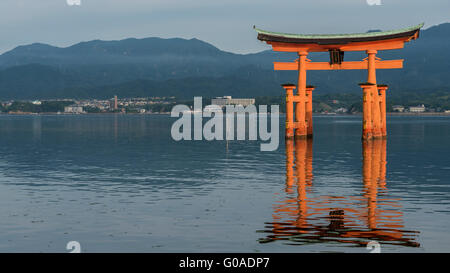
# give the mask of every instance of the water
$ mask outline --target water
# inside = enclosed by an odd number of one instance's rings
[[[388,140],[365,145],[361,144],[361,118],[354,116],[314,117],[315,141],[281,142],[278,151],[260,153],[260,143],[252,141],[205,141],[175,142],[170,137],[171,117],[155,115],[78,115],[18,116],[0,115],[0,252],[68,252],[65,245],[70,241],[79,241],[83,252],[368,252],[365,246],[370,241],[380,242],[382,252],[450,252],[450,159],[450,117],[388,117]]]

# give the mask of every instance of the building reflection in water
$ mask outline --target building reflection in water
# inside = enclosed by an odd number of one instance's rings
[[[313,143],[311,139],[291,141],[286,139],[286,172],[285,199],[274,205],[273,221],[266,223],[265,229],[261,232],[269,234],[264,238],[260,239],[261,244],[280,240],[288,240],[288,244],[298,244],[336,242],[360,246],[366,246],[369,241],[376,241],[382,244],[388,244],[415,247],[421,246],[416,241],[419,232],[406,230],[404,228],[400,206],[397,199],[385,199],[386,186],[386,140],[376,140],[368,142],[363,142],[363,190],[360,196],[317,196],[321,192],[312,194],[313,184]]]

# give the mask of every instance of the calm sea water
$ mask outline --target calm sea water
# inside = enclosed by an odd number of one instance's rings
[[[260,152],[260,143],[252,141],[173,141],[170,136],[170,126],[174,120],[167,116],[149,115],[80,115],[18,116],[0,115],[0,252],[68,252],[65,245],[70,241],[79,241],[84,252],[368,252],[365,246],[370,241],[380,242],[382,252],[450,252],[450,246],[450,117],[388,117],[388,140],[362,145],[361,140],[361,118],[356,116],[315,117],[315,141],[280,142],[279,150],[272,152]]]

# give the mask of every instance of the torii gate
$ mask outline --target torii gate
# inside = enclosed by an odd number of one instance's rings
[[[290,63],[274,62],[274,70],[298,70],[298,81],[297,96],[292,91],[297,87],[293,84],[282,84],[286,92],[286,139],[312,137],[313,133],[312,110],[312,92],[315,87],[306,85],[306,70],[333,70],[368,69],[368,75],[367,82],[359,84],[363,90],[363,131],[362,136],[363,140],[386,137],[386,91],[389,86],[377,84],[376,75],[376,69],[396,69],[403,68],[403,60],[382,60],[376,57],[377,51],[403,48],[405,43],[418,38],[420,30],[424,24],[399,30],[381,32],[372,32],[356,34],[315,34],[311,35],[279,33],[261,30],[254,27],[258,34],[258,39],[271,45],[274,51],[289,52],[298,52],[299,59]],[[352,61],[344,62],[344,54],[348,51],[365,51],[368,57],[361,61]],[[309,52],[326,52],[330,53],[330,62],[311,62],[307,57]],[[296,103],[295,112],[295,122],[294,119],[294,103]]]

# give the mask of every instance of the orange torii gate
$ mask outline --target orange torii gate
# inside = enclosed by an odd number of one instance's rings
[[[292,84],[282,84],[286,92],[286,138],[297,138],[312,137],[313,133],[312,112],[312,92],[315,87],[306,85],[306,70],[334,70],[367,69],[368,73],[367,82],[359,84],[363,90],[363,129],[362,138],[366,140],[387,136],[386,127],[386,91],[389,86],[377,84],[376,75],[376,69],[396,69],[403,68],[403,60],[382,60],[375,55],[381,50],[403,49],[405,43],[418,38],[420,30],[424,24],[399,30],[380,32],[372,32],[356,34],[315,34],[309,35],[272,32],[254,28],[258,34],[258,39],[271,45],[274,51],[289,52],[296,52],[299,57],[296,61],[288,63],[274,62],[274,70],[298,70],[298,85]],[[344,53],[349,51],[365,51],[368,57],[361,61],[344,61]],[[309,52],[328,52],[330,56],[330,62],[311,62],[307,57]],[[297,95],[292,91],[297,87]],[[294,102],[295,104],[295,117],[294,118]]]

